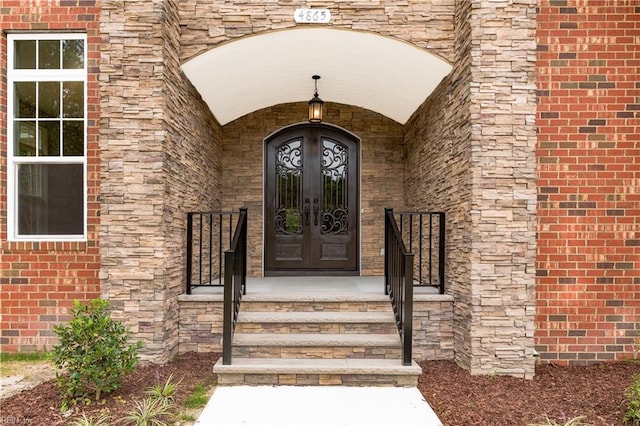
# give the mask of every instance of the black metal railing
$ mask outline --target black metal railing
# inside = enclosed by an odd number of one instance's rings
[[[223,252],[230,247],[233,236],[233,218],[239,214],[238,212],[189,212],[187,216],[186,281],[186,293],[191,294],[193,289],[199,287],[223,286],[224,268]]]
[[[445,293],[445,250],[446,246],[445,231],[445,212],[398,212],[393,215],[399,219],[398,227],[408,251],[416,256],[414,267],[414,286],[430,286],[438,288],[440,295]]]
[[[384,259],[385,279],[385,294],[390,296],[391,301],[402,343],[402,365],[411,365],[412,361],[413,291],[413,265],[414,255],[407,251],[391,208],[385,208],[385,255]]]
[[[232,341],[241,301],[242,297],[246,292],[247,254],[247,208],[241,208],[239,217],[230,248],[224,252],[224,296],[223,319],[223,365],[230,365],[232,360]]]

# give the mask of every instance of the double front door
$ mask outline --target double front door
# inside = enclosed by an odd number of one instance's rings
[[[265,275],[302,274],[356,274],[358,270],[358,198],[358,140],[348,133],[330,126],[305,124],[286,128],[266,140],[265,230]]]

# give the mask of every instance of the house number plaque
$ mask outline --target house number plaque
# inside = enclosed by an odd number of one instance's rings
[[[331,22],[331,12],[327,9],[321,9],[301,8],[294,11],[294,19],[296,23],[308,23],[325,24]]]

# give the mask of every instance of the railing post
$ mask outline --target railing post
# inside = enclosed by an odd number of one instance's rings
[[[242,258],[242,280],[241,284],[242,294],[246,296],[246,287],[247,265],[247,244],[248,222],[248,208],[243,206],[240,210],[240,217],[243,218],[243,231],[240,243],[242,255],[241,260]]]
[[[187,243],[186,252],[186,293],[191,295],[192,265],[192,257],[193,253],[192,244],[193,236],[192,238],[193,226],[193,217],[192,213],[187,213],[187,228],[186,245]]]
[[[393,214],[393,208],[385,208],[384,245],[384,277],[385,275],[384,289],[385,295],[389,295],[389,287],[390,285],[389,280],[390,270],[389,272],[390,240],[390,231],[389,216]]]
[[[411,252],[404,255],[404,277],[405,281],[404,285],[403,308],[403,365],[412,365],[412,336],[413,314],[413,272],[414,256]]]
[[[223,265],[224,261],[223,256],[224,251],[223,250],[223,235],[224,217],[225,213],[220,213],[218,216],[219,223],[218,242],[218,283],[220,284],[223,277]],[[232,222],[232,215],[230,212],[229,217],[229,221]]]
[[[213,222],[213,213],[209,213],[209,254],[208,269],[209,273],[208,280],[208,284],[211,285],[213,281],[213,250],[214,252],[213,245],[213,231],[214,227]]]
[[[223,365],[229,365],[232,363],[232,340],[242,295],[246,293],[246,279],[247,261],[246,257],[247,221],[247,208],[241,208],[239,217],[234,235],[231,242],[231,248],[225,252],[224,265],[224,295],[223,318]]]
[[[229,250],[225,251],[224,284],[223,321],[223,365],[230,365],[232,358],[232,338],[234,313],[233,310],[234,303],[233,298],[233,268],[234,252]]]
[[[445,257],[446,238],[445,225],[445,213],[440,211],[439,216],[440,221],[439,228],[439,293],[444,295],[445,289],[445,264],[446,266]]]

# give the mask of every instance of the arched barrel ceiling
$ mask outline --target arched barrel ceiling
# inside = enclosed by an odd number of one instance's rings
[[[313,94],[313,74],[321,75],[318,85],[319,96],[326,102],[334,102],[352,105],[372,110],[403,124],[451,70],[450,64],[425,50],[400,40],[365,32],[314,27],[308,27],[262,33],[222,44],[182,64],[184,72],[199,92],[220,124],[224,125],[248,113],[277,104],[310,100]]]

